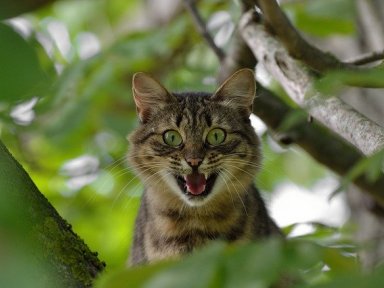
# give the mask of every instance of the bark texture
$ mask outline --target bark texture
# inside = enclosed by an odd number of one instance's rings
[[[0,140],[0,200],[2,209],[0,215],[0,234],[4,235],[9,239],[18,239],[9,245],[13,246],[28,247],[29,259],[37,266],[46,268],[42,275],[33,275],[40,280],[42,287],[91,287],[93,280],[103,269],[105,264],[98,259],[96,253],[91,252],[84,242],[73,232],[71,226],[64,220],[60,216],[48,201],[40,192],[29,176],[21,166],[13,157]]]
[[[56,0],[19,0],[15,1],[11,0],[5,0],[1,2],[0,16],[0,20],[15,17],[21,14],[33,11],[43,6],[51,3],[55,1]]]
[[[291,98],[299,105],[307,110],[311,115],[333,131],[347,140],[365,154],[369,155],[383,147],[384,141],[384,129],[358,112],[338,98],[327,95],[323,95],[313,89],[314,78],[306,69],[295,60],[291,58],[286,50],[271,34],[267,32],[264,26],[257,22],[253,12],[245,14],[242,19],[240,25],[244,39],[247,43],[260,63],[262,63],[269,73],[280,83]]]

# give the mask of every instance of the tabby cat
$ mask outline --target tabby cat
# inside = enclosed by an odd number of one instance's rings
[[[129,155],[129,160],[143,181],[145,188],[135,226],[135,233],[130,259],[131,266],[186,254],[214,239],[219,239],[230,242],[257,239],[274,235],[281,235],[280,230],[269,216],[264,203],[253,183],[254,176],[260,165],[260,144],[249,119],[255,94],[255,80],[253,72],[247,68],[236,72],[223,83],[214,94],[200,92],[170,93],[158,82],[144,73],[138,73],[133,76],[133,95],[141,125],[130,136],[131,147]]]

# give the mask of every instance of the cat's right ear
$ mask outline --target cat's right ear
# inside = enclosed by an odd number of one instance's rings
[[[134,74],[132,80],[132,90],[137,112],[141,122],[143,123],[147,122],[150,116],[155,113],[157,109],[161,108],[168,103],[172,102],[173,98],[171,94],[156,80],[150,76],[142,72],[137,72],[139,73]]]

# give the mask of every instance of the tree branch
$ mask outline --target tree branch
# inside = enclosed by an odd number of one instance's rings
[[[184,0],[185,7],[192,17],[192,18],[197,29],[202,36],[218,58],[220,62],[225,58],[225,54],[224,51],[219,48],[215,43],[208,30],[204,21],[195,5],[196,0]]]
[[[340,70],[362,72],[370,72],[370,68],[366,68],[360,67],[354,63],[343,62],[339,60],[332,54],[324,52],[308,43],[295,28],[280,8],[276,0],[261,0],[253,2],[258,4],[262,11],[265,19],[265,25],[268,31],[276,35],[292,57],[305,63],[308,67],[317,72],[324,73],[333,70]],[[370,88],[382,88],[384,87],[383,83],[358,83],[347,78],[344,83],[351,86],[356,86]]]
[[[363,65],[371,63],[376,61],[380,61],[384,60],[384,51],[380,52],[374,52],[359,56],[354,59],[347,60],[346,63],[349,63],[355,65]]]
[[[97,257],[97,253],[92,253],[83,241],[72,231],[71,227],[57,212],[40,192],[23,168],[12,156],[0,140],[0,184],[1,190],[0,197],[0,230],[3,234],[6,227],[11,227],[6,235],[0,235],[17,239],[17,246],[21,241],[24,246],[31,246],[30,257],[30,267],[41,266],[48,268],[45,275],[41,275],[38,269],[35,276],[42,283],[41,287],[91,287],[93,280],[103,269],[105,265]]]
[[[285,46],[291,56],[302,61],[313,69],[319,72],[325,72],[329,70],[340,69],[345,69],[352,68],[352,66],[341,62],[334,56],[329,53],[325,53],[316,47],[311,45],[305,40],[302,37],[283,12],[278,4],[275,0],[258,0],[258,5],[261,9],[265,18],[268,29],[271,29],[277,36]]]
[[[20,0],[16,1],[12,0],[6,0],[1,2],[0,16],[0,20],[4,20],[5,19],[14,17],[24,13],[30,12],[50,3],[51,3],[57,0]]]
[[[308,153],[316,160],[341,176],[346,176],[349,170],[365,157],[352,146],[323,126],[315,122],[310,123],[304,119],[295,123],[295,125],[286,130],[282,130],[283,125],[286,118],[294,113],[305,113],[301,110],[291,108],[275,95],[263,87],[259,84],[258,92],[253,107],[253,112],[265,122],[269,128],[276,133],[284,136],[278,138],[282,144],[286,144],[288,138],[289,144],[294,143],[298,145]],[[379,203],[384,204],[384,174],[377,181],[373,183],[367,180],[363,175],[353,180],[354,184],[374,197]]]
[[[336,97],[329,97],[313,90],[313,77],[301,66],[293,59],[288,54],[284,47],[272,36],[266,31],[264,26],[256,22],[260,19],[255,18],[253,13],[251,12],[244,15],[241,21],[240,26],[241,31],[244,38],[256,57],[266,68],[273,77],[280,83],[291,98],[298,104],[311,114],[315,118],[336,133],[351,143],[366,155],[370,155],[383,147],[384,141],[384,129],[368,119],[356,111]]]

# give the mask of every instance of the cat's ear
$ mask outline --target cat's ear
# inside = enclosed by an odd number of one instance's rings
[[[224,82],[217,90],[213,95],[211,99],[232,107],[237,107],[243,109],[251,115],[253,102],[255,96],[256,88],[256,83],[254,74],[252,70],[248,69],[241,69],[236,72],[229,77]]]
[[[158,81],[154,79],[150,76],[142,72],[137,72],[139,73],[134,74],[132,80],[132,90],[137,112],[141,122],[145,124],[151,115],[156,112],[156,110],[173,101],[173,97]]]

